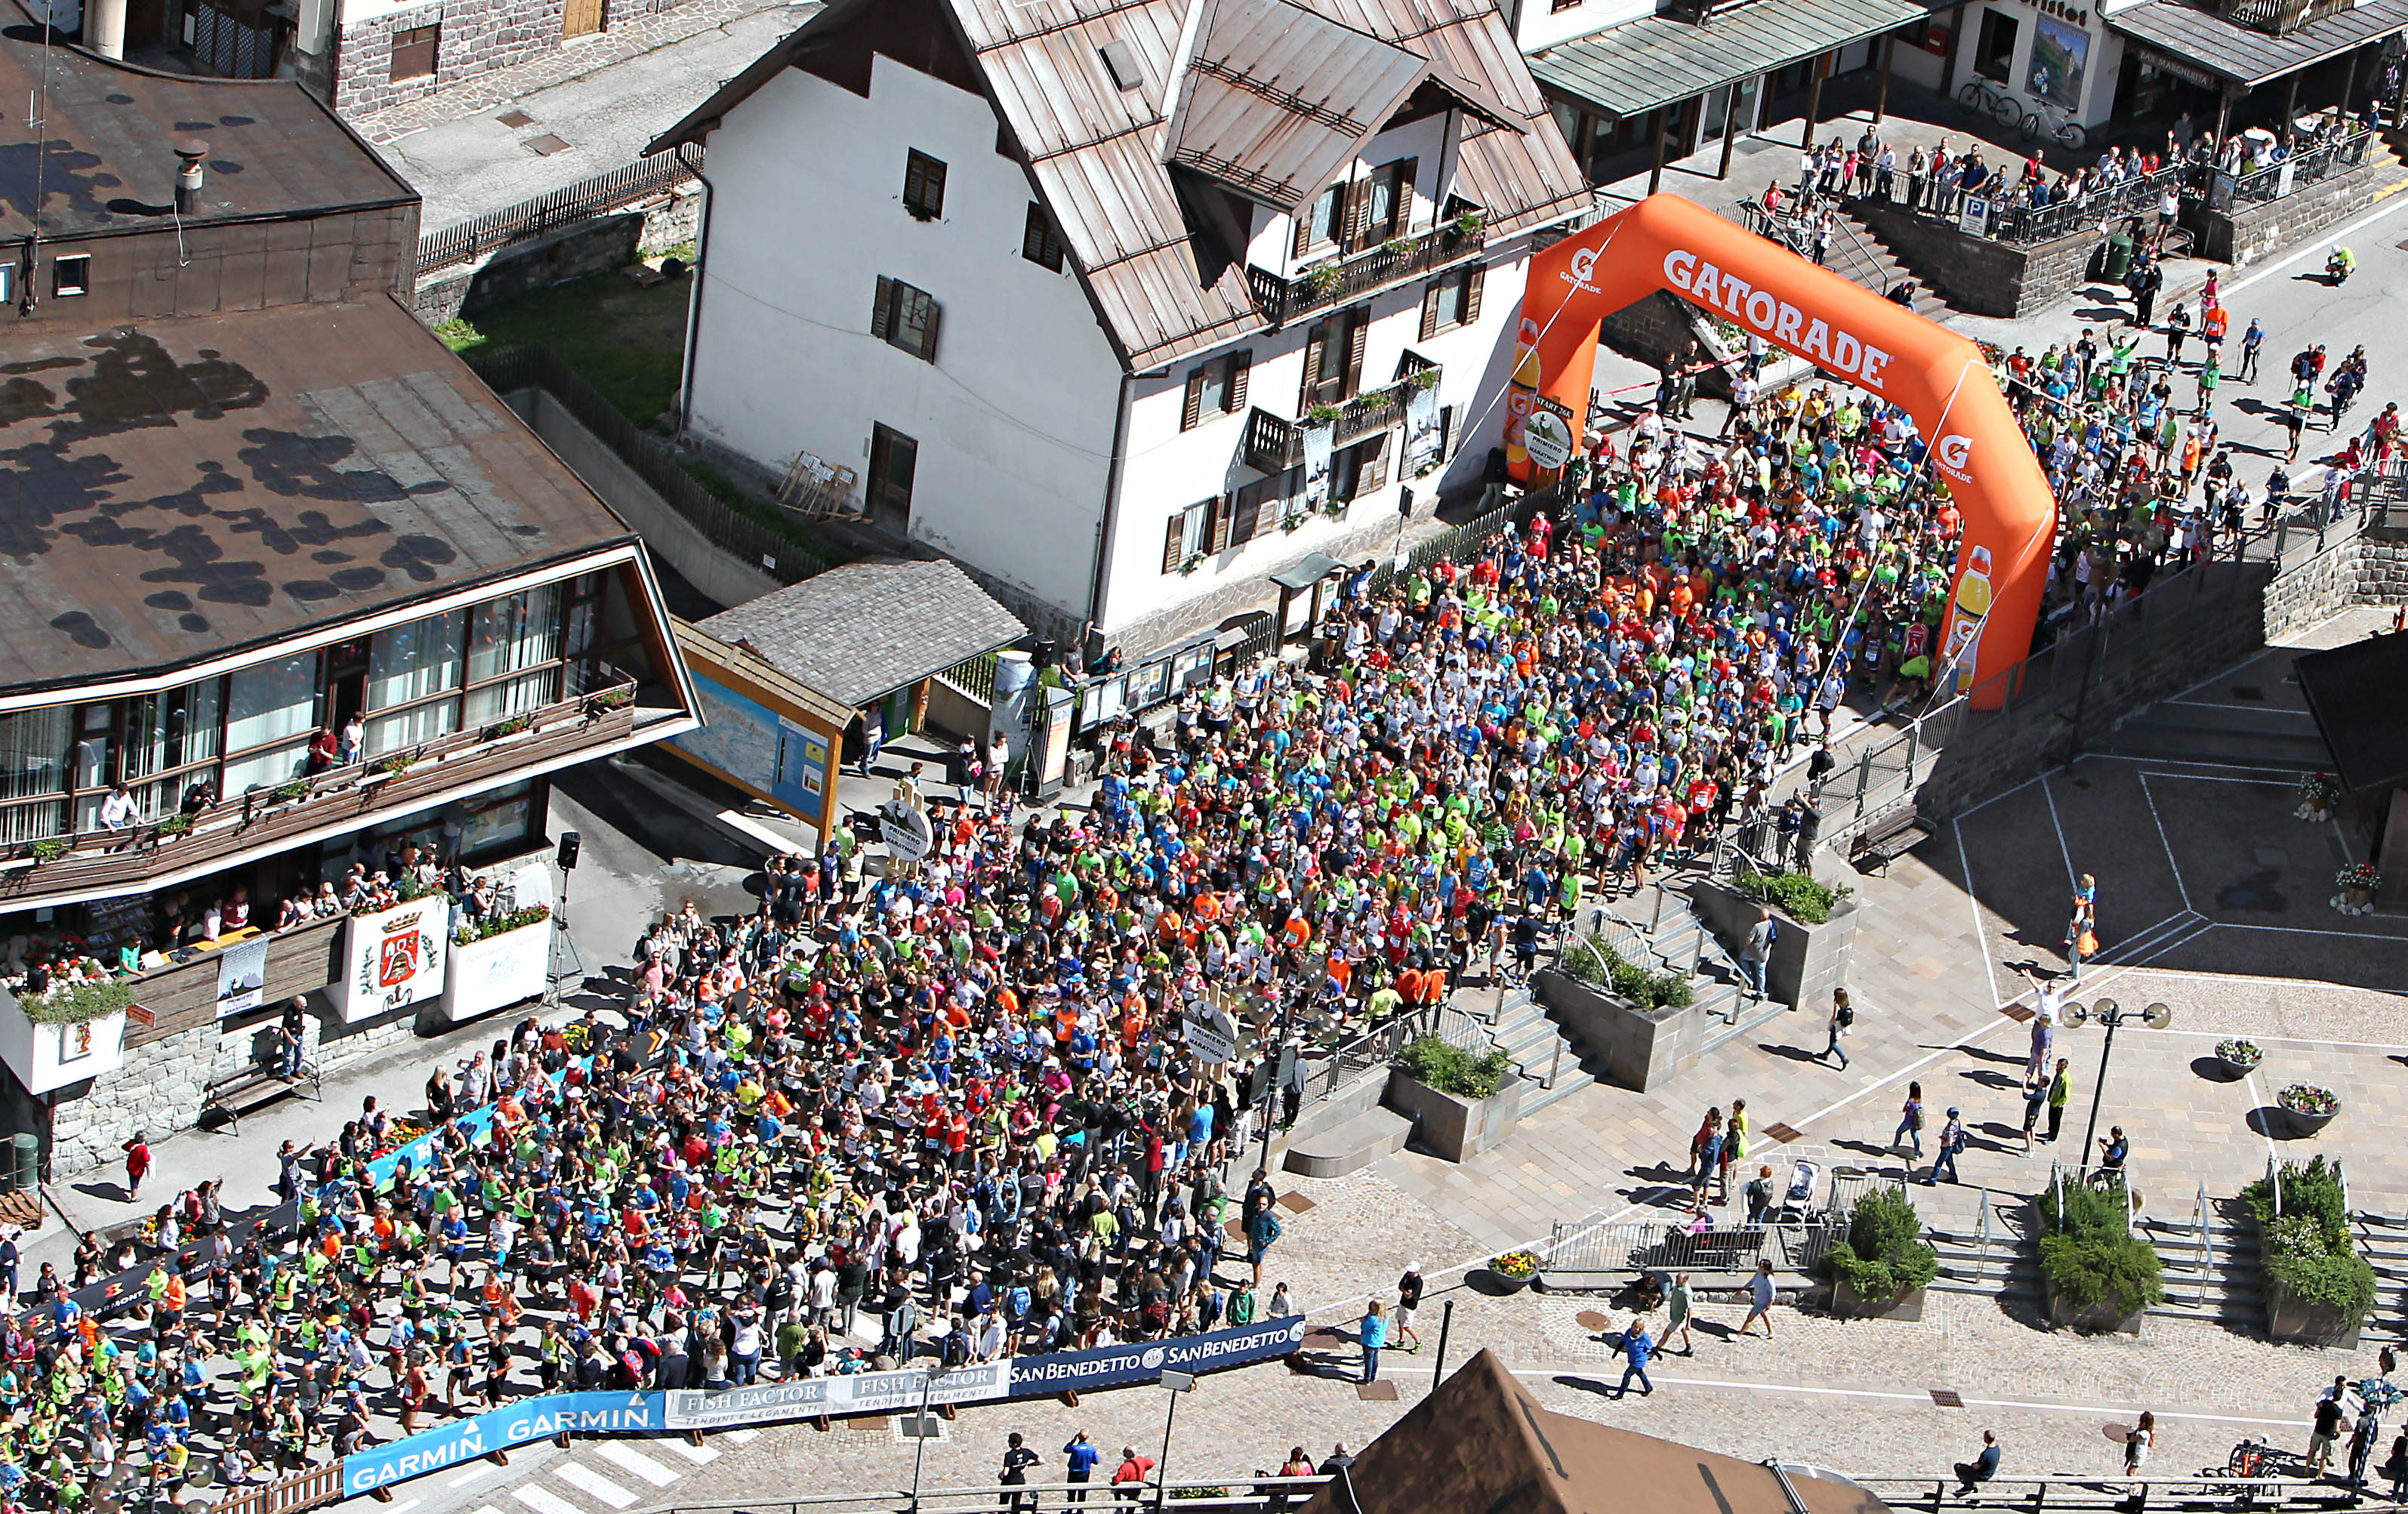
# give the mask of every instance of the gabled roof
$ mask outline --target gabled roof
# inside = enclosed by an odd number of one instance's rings
[[[1223,345],[1268,325],[1249,289],[1241,250],[1218,247],[1183,201],[1172,167],[1231,179],[1181,155],[1182,148],[1264,178],[1249,197],[1295,204],[1336,175],[1314,167],[1338,148],[1325,134],[1372,135],[1420,88],[1444,91],[1471,114],[1459,151],[1455,193],[1484,208],[1492,238],[1561,220],[1589,204],[1589,192],[1493,0],[1222,0],[1239,14],[1226,34],[1189,24],[1193,0],[930,0],[1008,128],[1126,368],[1138,372]],[[873,8],[866,0],[837,0],[648,147],[648,154],[699,140],[780,70],[837,53]],[[1302,75],[1272,41],[1311,38],[1326,68],[1369,64],[1384,83]],[[1248,69],[1246,88],[1234,87],[1212,60],[1240,57],[1276,67],[1276,83]],[[1348,123],[1339,130],[1293,104],[1327,98]],[[1137,80],[1122,89],[1103,54],[1110,44]],[[1211,99],[1192,77],[1187,59],[1205,61]],[[899,60],[932,69],[928,55]]]
[[[1167,161],[1204,175],[1276,211],[1290,213],[1340,176],[1364,148],[1424,88],[1488,124],[1517,131],[1526,130],[1482,90],[1466,85],[1422,54],[1339,22],[1291,0],[1204,0],[1210,8],[1181,78],[1182,98],[1168,131]]]
[[[849,708],[856,708],[938,672],[1008,645],[1027,634],[1026,627],[951,560],[896,558],[843,564],[698,621],[695,629],[725,644],[748,648],[785,675]]]

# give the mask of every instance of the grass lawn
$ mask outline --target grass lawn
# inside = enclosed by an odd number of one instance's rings
[[[435,332],[455,351],[466,353],[480,348],[536,344],[547,346],[632,421],[646,425],[670,406],[680,379],[691,278],[672,279],[645,290],[615,273],[596,273],[534,293],[436,327]]]

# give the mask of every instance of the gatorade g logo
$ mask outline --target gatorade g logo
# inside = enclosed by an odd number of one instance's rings
[[[1573,253],[1569,268],[1558,275],[1575,293],[1600,293],[1593,281],[1594,271],[1598,254],[1598,249],[1584,248]]]
[[[1940,464],[1952,473],[1964,473],[1968,467],[1972,446],[1971,439],[1960,434],[1948,434],[1941,438],[1935,450]]]

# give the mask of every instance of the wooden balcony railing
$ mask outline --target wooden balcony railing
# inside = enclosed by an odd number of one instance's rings
[[[1332,447],[1343,447],[1370,435],[1398,425],[1416,380],[1409,378],[1380,390],[1367,392],[1340,405],[1333,425]],[[1285,420],[1257,407],[1250,411],[1245,439],[1247,465],[1264,473],[1276,473],[1302,462],[1305,424]],[[1423,371],[1436,375],[1440,370],[1434,365]]]
[[[2220,0],[2210,7],[2225,20],[2280,36],[2304,26],[2354,7],[2356,0]]]
[[[1251,291],[1268,321],[1276,326],[1312,311],[1343,306],[1390,284],[1436,271],[1479,255],[1484,248],[1485,231],[1480,223],[1468,219],[1442,224],[1429,232],[1311,265],[1293,279],[1253,265],[1248,270]]]
[[[177,830],[175,818],[118,831],[87,832],[25,846],[0,875],[0,900],[18,900],[119,885],[130,893],[154,875],[239,853],[346,820],[363,824],[418,807],[430,796],[466,783],[619,740],[635,731],[638,714],[632,682],[539,707],[486,726],[441,736],[410,749],[307,778],[297,794],[266,788],[220,801],[193,817],[188,830]],[[408,765],[394,770],[385,764],[400,754],[409,757]],[[67,844],[64,854],[47,855],[61,840]]]

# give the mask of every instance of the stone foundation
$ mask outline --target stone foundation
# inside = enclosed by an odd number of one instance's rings
[[[437,4],[402,10],[342,28],[335,45],[333,62],[318,70],[332,77],[332,105],[346,118],[368,115],[562,48],[563,0],[442,0]],[[402,80],[390,79],[394,33],[438,23],[443,27],[433,75]],[[608,16],[613,23],[672,8],[677,0],[610,0]]]
[[[2069,298],[2087,276],[2103,242],[2093,227],[2040,245],[2021,246],[1969,235],[1951,223],[1870,197],[1850,205],[1914,275],[1960,310],[1985,317],[2018,318],[2041,312]]]

